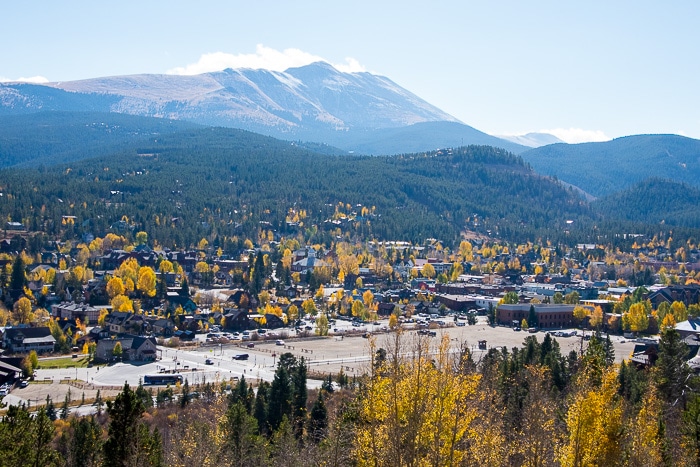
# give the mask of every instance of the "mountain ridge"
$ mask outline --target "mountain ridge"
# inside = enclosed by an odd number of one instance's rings
[[[343,140],[342,134],[366,133],[394,128],[404,128],[420,123],[443,122],[468,126],[385,77],[368,73],[343,73],[322,61],[313,64],[289,69],[283,72],[244,68],[188,76],[150,74],[117,76],[28,86],[20,83],[0,83],[0,115],[20,114],[48,110],[92,111],[109,112],[183,120],[205,125],[239,128],[286,140],[306,140],[332,144],[337,140]],[[397,154],[450,146],[443,140],[437,142],[433,139],[422,143],[421,147],[397,147]],[[491,136],[490,144],[519,153],[527,148]],[[367,153],[379,154],[379,144],[367,149]],[[482,144],[468,139],[464,144]]]
[[[560,143],[533,149],[520,153],[521,157],[540,173],[556,177],[561,180],[576,186],[596,197],[601,197],[628,187],[649,177],[656,176],[690,184],[696,187],[700,186],[700,140],[669,134],[652,134],[627,136],[604,142],[595,142],[575,144],[566,144]]]

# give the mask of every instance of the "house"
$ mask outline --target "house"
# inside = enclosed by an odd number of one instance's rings
[[[175,325],[171,319],[164,318],[160,318],[151,322],[150,327],[152,331],[155,335],[166,337],[171,337],[175,330]]]
[[[312,248],[308,248],[308,255],[304,258],[294,262],[291,266],[291,271],[294,272],[305,273],[309,271],[313,271],[318,268],[327,267],[330,265],[322,260],[316,257],[316,251]]]
[[[649,299],[655,309],[663,302],[671,303],[675,301],[683,302],[687,308],[687,306],[700,302],[700,285],[696,284],[691,284],[687,285],[674,285],[666,287],[650,293],[647,298]]]
[[[3,338],[3,347],[11,353],[27,353],[34,349],[38,353],[49,352],[53,352],[56,342],[48,327],[16,327],[14,328],[6,328]]]
[[[186,296],[181,295],[177,292],[168,291],[166,296],[166,300],[170,309],[175,309],[179,306],[187,313],[193,313],[197,309],[197,305],[193,300]]]
[[[22,362],[22,358],[14,357],[0,357],[0,385],[11,384],[21,377],[23,372],[21,368]]]
[[[103,339],[97,342],[97,346],[95,356],[96,360],[102,362],[109,362],[114,361],[114,349],[119,342],[122,348],[122,360],[127,361],[155,361],[157,358],[157,346],[155,338],[151,337],[135,336],[126,336],[116,339]]]
[[[267,313],[263,316],[265,316],[266,327],[270,329],[275,329],[280,328],[285,326],[284,320],[278,316],[271,313]]]
[[[694,319],[692,318],[685,321],[676,324],[675,328],[684,339],[689,337],[693,337],[700,336],[700,319]]]
[[[144,322],[143,316],[127,312],[112,312],[105,317],[105,327],[108,328],[111,333],[118,334],[122,334],[134,331],[139,331],[143,328]]]
[[[382,302],[377,305],[377,314],[380,316],[388,316],[392,314],[396,305],[395,303],[390,303]]]
[[[225,329],[229,330],[238,331],[249,329],[250,327],[249,315],[246,310],[227,309],[224,314],[225,324]]]
[[[101,309],[85,304],[80,304],[73,302],[62,302],[51,307],[51,313],[53,317],[58,318],[71,320],[80,319],[82,323],[88,324],[90,323],[94,324],[98,321]]]
[[[173,337],[175,337],[182,341],[193,341],[196,336],[195,332],[190,330],[178,330],[173,333]]]

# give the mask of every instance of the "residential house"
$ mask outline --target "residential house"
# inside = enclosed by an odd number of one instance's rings
[[[171,337],[175,331],[175,326],[172,320],[167,318],[158,318],[150,323],[150,328],[155,335],[165,337]]]
[[[278,316],[271,313],[267,313],[263,316],[265,316],[266,327],[270,329],[275,329],[280,328],[285,326],[284,320]]]
[[[127,361],[155,361],[157,358],[157,344],[155,338],[151,337],[135,336],[126,336],[116,339],[102,339],[98,341],[95,356],[96,360],[102,362],[109,362],[114,361],[114,349],[119,342],[122,348],[122,360]]]
[[[329,267],[329,264],[322,260],[316,257],[316,251],[312,248],[308,248],[308,256],[292,263],[291,267],[291,271],[294,272],[305,273],[309,271],[313,272],[316,269],[324,267]]]
[[[82,323],[89,324],[96,324],[99,318],[102,308],[98,308],[85,304],[80,304],[73,302],[63,302],[51,306],[51,315],[56,318],[67,319],[71,320],[80,319]]]
[[[6,328],[3,337],[3,347],[11,353],[27,353],[33,350],[38,353],[49,352],[53,352],[56,342],[48,327],[14,327],[12,328]]]
[[[236,331],[240,331],[245,330],[250,328],[250,322],[248,313],[244,310],[234,309],[226,309],[224,314],[225,324],[225,329],[230,330]]]
[[[123,334],[131,332],[139,332],[143,329],[144,321],[143,316],[128,312],[112,312],[105,317],[105,327],[108,328],[111,333],[118,334]]]
[[[23,371],[21,368],[23,359],[16,357],[4,357],[0,357],[0,385],[9,384],[13,384],[17,379],[21,378]]]

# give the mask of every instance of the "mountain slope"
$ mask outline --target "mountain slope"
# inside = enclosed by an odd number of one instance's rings
[[[445,148],[457,148],[467,144],[499,147],[518,154],[528,149],[524,146],[497,138],[458,122],[424,122],[405,127],[391,128],[360,132],[346,133],[337,133],[331,140],[331,144],[359,154],[394,154],[418,152],[430,149]]]
[[[555,144],[526,151],[520,154],[537,172],[554,176],[595,196],[603,196],[625,188],[650,177],[655,176],[700,186],[700,140],[674,135],[639,135],[620,138],[607,142],[575,144]]]
[[[647,179],[619,192],[612,194],[600,199],[593,203],[593,208],[605,216],[652,224],[663,224],[696,228],[700,228],[700,189],[686,184],[654,177]]]
[[[459,123],[457,119],[431,105],[387,78],[367,73],[342,73],[328,64],[320,62],[282,72],[247,69],[233,69],[193,76],[157,75],[119,76],[49,84],[45,86],[0,82],[0,115],[12,115],[49,110],[91,111],[112,112],[189,121],[206,125],[240,128],[288,140],[305,140],[331,144],[347,135],[361,134],[386,129],[411,127],[418,123],[441,122]],[[400,147],[395,152],[408,152],[448,146],[447,142],[463,139],[452,134],[436,142],[436,137],[420,142],[421,132],[411,136],[420,146]],[[363,152],[378,154],[384,141],[380,139],[377,146],[368,146]],[[493,138],[489,144],[520,149],[503,140]],[[464,140],[462,144],[483,144],[479,141]]]
[[[587,204],[569,190],[533,172],[520,159],[503,150],[481,146],[392,157],[322,156],[293,144],[239,130],[207,128],[162,135],[106,156],[43,169],[4,169],[0,187],[0,212],[12,213],[35,229],[46,229],[48,234],[71,228],[77,236],[86,233],[103,234],[122,219],[128,219],[135,229],[144,230],[166,247],[195,244],[202,238],[256,238],[261,228],[290,236],[301,235],[330,244],[339,235],[360,235],[364,238],[423,240],[432,237],[452,243],[465,228],[513,239],[566,236],[571,227],[566,220],[575,220],[574,228],[592,224],[593,215]],[[287,223],[289,213],[304,210],[303,225]],[[65,215],[77,216],[75,224],[63,227],[62,220]]]
[[[112,154],[123,148],[136,146],[159,136],[200,127],[192,123],[127,115],[91,112],[42,112],[34,114],[7,116],[0,116],[0,167],[52,165]]]

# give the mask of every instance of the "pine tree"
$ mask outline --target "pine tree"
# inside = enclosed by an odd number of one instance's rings
[[[55,421],[58,417],[55,406],[52,400],[49,395],[47,395],[46,400],[46,404],[45,406],[47,415],[51,421]]]
[[[145,409],[153,407],[153,396],[150,390],[146,390],[143,386],[142,382],[139,380],[139,384],[135,392],[137,396],[142,403]]]
[[[189,298],[190,294],[187,280],[186,276],[185,278],[184,276],[181,284],[181,288],[179,294],[180,296]]]
[[[307,371],[305,358],[301,356],[294,368],[291,376],[293,393],[292,398],[292,416],[294,433],[298,440],[303,437],[304,426],[307,418],[307,409],[306,407],[308,395],[307,390]]]
[[[319,391],[318,397],[311,409],[309,423],[309,430],[308,428],[309,435],[312,441],[317,444],[321,442],[325,436],[328,422],[327,417],[327,412],[322,395],[324,391]]]
[[[253,414],[258,424],[258,434],[263,435],[267,434],[268,420],[268,404],[267,397],[271,388],[269,383],[262,381],[258,387],[253,409]]]
[[[271,432],[274,432],[281,424],[283,417],[291,415],[292,408],[291,401],[292,391],[289,374],[287,366],[279,362],[274,378],[269,391],[267,418],[268,425]]]
[[[190,391],[189,384],[187,379],[185,379],[185,381],[183,385],[182,386],[182,390],[180,400],[180,407],[183,408],[187,405],[189,404],[191,396]]]
[[[12,270],[9,287],[13,294],[13,297],[20,295],[24,288],[27,282],[26,275],[26,266],[23,259],[21,254],[17,254],[13,263]]]
[[[139,446],[139,422],[144,410],[143,403],[125,382],[122,392],[118,394],[115,400],[107,402],[107,412],[110,417],[108,432],[108,437],[103,446],[105,465],[109,467],[124,467],[131,464],[137,457]]]
[[[230,405],[222,421],[221,428],[224,438],[221,455],[222,459],[228,465],[244,466],[263,465],[261,462],[265,457],[265,451],[264,446],[257,433],[256,421],[254,417],[250,416],[242,402],[237,401]]]
[[[668,402],[675,405],[682,396],[684,387],[688,378],[690,371],[686,363],[685,359],[688,353],[687,345],[683,341],[679,333],[672,327],[661,332],[661,337],[659,343],[659,347],[658,358],[656,362],[655,378],[659,393]]]
[[[63,404],[61,409],[60,416],[61,420],[65,420],[68,418],[69,412],[70,394],[70,390],[69,393],[65,396]]]
[[[102,437],[102,429],[93,416],[87,417],[73,418],[71,421],[72,435],[69,439],[66,462],[68,466],[81,467],[96,467],[101,465]]]

